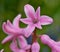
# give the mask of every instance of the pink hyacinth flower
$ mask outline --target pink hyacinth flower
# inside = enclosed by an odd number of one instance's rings
[[[10,46],[11,50],[14,52],[25,52],[25,50],[18,48],[17,41],[15,40],[13,40]]]
[[[54,20],[50,17],[45,15],[40,16],[40,7],[37,8],[36,13],[33,7],[30,5],[28,4],[24,6],[24,10],[27,17],[28,18],[20,19],[20,21],[24,23],[32,26],[33,27],[34,27],[32,30],[33,32],[35,28],[36,27],[40,29],[42,29],[42,26],[40,25],[47,25],[52,23],[53,21]]]
[[[27,50],[29,50],[31,46],[28,44],[27,43],[27,42],[23,36],[18,36],[20,37],[17,43],[16,39],[13,39],[12,43],[11,43],[10,47],[13,52],[27,52]],[[18,48],[18,46],[19,46],[19,47]]]
[[[25,28],[21,28],[19,27],[19,23],[21,16],[22,15],[18,15],[15,19],[14,18],[13,25],[8,19],[6,23],[5,21],[2,26],[3,31],[7,34],[9,35],[2,41],[2,44],[6,43],[8,41],[12,40],[12,39],[17,37],[21,35],[27,37],[29,37],[30,36],[33,28],[34,27],[28,26]],[[30,28],[31,30],[29,30]],[[32,29],[31,29],[31,28],[32,28]]]
[[[32,49],[31,47],[32,51],[33,52],[39,52],[40,50],[40,46],[38,42],[34,42],[32,45]]]
[[[58,42],[56,42],[53,40],[47,35],[41,35],[40,38],[42,43],[48,45],[52,50],[52,52],[60,52],[60,41]]]

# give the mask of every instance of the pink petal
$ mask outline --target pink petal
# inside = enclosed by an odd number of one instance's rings
[[[47,44],[51,49],[57,52],[60,52],[59,48],[60,50],[60,47],[58,45],[57,43],[56,45],[56,42],[54,40],[50,39],[48,35],[43,35],[40,37],[43,44]]]
[[[18,15],[18,17],[17,15],[13,21],[13,25],[16,27],[19,27],[19,23],[21,16],[21,14]]]
[[[25,37],[29,37],[33,32],[35,28],[35,26],[33,25],[29,25],[25,28],[27,29],[24,29],[24,35]]]
[[[19,52],[19,48],[18,48],[16,40],[14,39],[10,45],[10,49],[14,52]]]
[[[23,49],[28,50],[31,48],[31,45],[28,45]]]
[[[35,15],[35,13],[34,8],[30,5],[28,4],[24,6],[24,9],[26,16],[31,18],[34,19]]]
[[[32,24],[32,19],[30,18],[26,18],[24,19],[20,19],[20,21],[26,24]]]
[[[52,52],[57,52],[54,50],[52,50]]]
[[[3,44],[13,39],[13,36],[9,35],[11,36],[7,36],[2,42],[2,44]]]
[[[42,29],[42,27],[40,23],[41,22],[36,23],[35,25],[38,29]]]
[[[8,34],[13,35],[11,34],[16,34],[17,31],[9,26],[4,22],[2,26],[3,31]]]
[[[19,45],[21,49],[29,49],[30,47],[30,45],[28,45],[26,40],[23,36],[19,36],[18,43],[19,41]]]
[[[21,49],[20,48],[19,52],[27,52],[25,50]]]
[[[40,50],[40,46],[38,42],[34,42],[32,45],[32,52],[39,52]]]
[[[18,32],[22,31],[22,28],[18,27],[16,27],[8,20],[7,19],[7,24],[10,28],[11,26],[11,29],[15,29],[16,33],[18,30]],[[16,30],[17,30],[17,31],[16,32]]]
[[[41,25],[47,25],[52,23],[53,21],[53,19],[51,17],[43,15],[43,16],[40,17],[40,21]]]
[[[36,11],[36,15],[35,13],[37,19],[41,18],[40,17],[40,7],[38,7]]]
[[[60,46],[60,41],[56,43],[58,44],[56,45]]]
[[[7,19],[7,24],[5,24],[12,28],[14,28],[13,24],[8,20]]]
[[[46,44],[50,44],[51,42],[51,44],[55,43],[53,40],[52,41],[48,35],[41,35],[41,37],[40,38],[42,43]]]

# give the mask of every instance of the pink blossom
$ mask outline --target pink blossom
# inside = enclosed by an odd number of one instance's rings
[[[15,38],[10,45],[11,50],[14,52],[30,52],[30,50],[33,52],[39,52],[40,50],[40,46],[38,42],[35,42],[31,45],[27,44],[27,43],[26,39],[22,36],[21,35],[17,44],[17,42]],[[19,46],[19,47],[18,48],[18,46]]]
[[[32,52],[39,52],[40,50],[40,46],[38,42],[34,42],[32,45]]]
[[[11,50],[14,52],[27,52],[27,50],[29,50],[31,46],[32,45],[27,44],[27,42],[23,36],[19,36],[19,39],[17,43],[16,39],[13,39],[12,43],[10,45]],[[19,47],[18,48],[18,46],[19,46]]]
[[[25,52],[25,50],[21,49],[18,48],[16,40],[12,41],[12,42],[10,46],[10,47],[13,52],[18,52],[22,51]]]
[[[2,41],[2,44],[6,43],[8,41],[12,40],[14,38],[18,38],[16,37],[23,35],[21,36],[29,37],[31,35],[32,31],[32,30],[34,27],[33,26],[31,27],[30,25],[25,28],[21,28],[19,27],[19,23],[21,16],[22,15],[18,15],[13,21],[13,25],[8,19],[6,23],[5,21],[2,26],[3,31],[7,34],[9,35]]]
[[[42,43],[48,45],[52,50],[52,52],[60,52],[60,41],[58,42],[56,42],[53,40],[47,35],[41,35],[40,38]]]
[[[52,23],[53,21],[54,20],[50,17],[45,15],[40,16],[40,7],[37,8],[36,13],[33,7],[30,5],[28,4],[24,6],[24,10],[27,17],[28,18],[20,19],[21,21],[22,22],[26,24],[30,25],[34,27],[32,30],[34,31],[35,27],[40,28],[38,29],[42,29],[42,25],[47,25]]]

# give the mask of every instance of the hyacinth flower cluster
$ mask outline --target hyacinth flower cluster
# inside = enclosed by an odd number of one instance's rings
[[[40,7],[38,7],[36,11],[34,9],[31,5],[27,4],[24,6],[25,15],[26,13],[27,18],[21,18],[21,14],[18,14],[13,21],[13,23],[11,23],[8,19],[7,22],[3,22],[2,27],[3,31],[7,34],[9,35],[2,41],[2,44],[4,44],[8,42],[8,41],[12,41],[10,45],[10,48],[12,52],[40,52],[40,45],[37,40],[38,39],[40,39],[42,43],[48,45],[52,50],[52,52],[60,52],[59,48],[60,50],[60,42],[56,42],[52,40],[49,36],[44,34],[42,35],[38,35],[36,34],[36,30],[37,28],[41,30],[42,29],[42,25],[48,25],[52,23],[53,23],[53,19],[51,17],[44,15],[40,16]],[[26,26],[28,27],[23,28],[19,27],[20,22],[22,22],[28,25]],[[27,40],[25,39],[28,38],[31,36],[32,36],[32,44],[28,44]]]

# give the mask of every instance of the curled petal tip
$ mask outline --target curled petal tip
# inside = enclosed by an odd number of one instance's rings
[[[10,20],[7,20],[7,24],[11,23],[10,22]]]
[[[5,21],[2,25],[2,29],[4,30],[4,28],[6,24],[6,23]]]
[[[20,17],[21,17],[21,14],[16,15]]]
[[[21,14],[18,14],[13,21],[13,25],[16,27],[19,27],[19,23],[21,16]]]
[[[21,14],[18,14],[15,19],[16,20],[20,18],[21,18]]]
[[[4,40],[3,42],[2,40],[1,44],[5,44]]]
[[[24,7],[31,6],[28,4],[26,4]]]
[[[9,22],[9,20],[6,21]]]
[[[15,19],[16,20],[21,18],[21,14],[18,14]]]
[[[5,22],[3,22],[3,25],[7,23]]]

